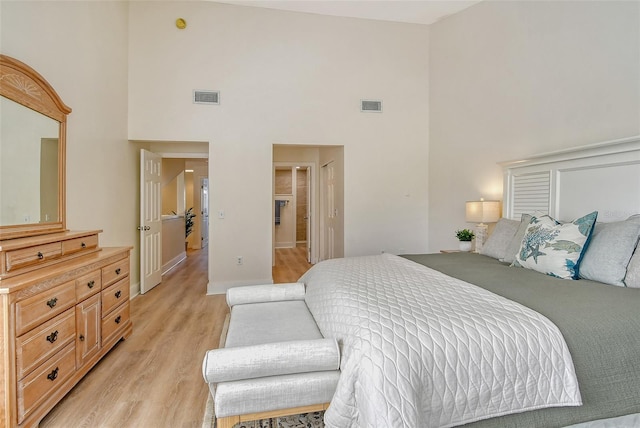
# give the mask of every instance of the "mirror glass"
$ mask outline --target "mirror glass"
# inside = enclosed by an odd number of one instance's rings
[[[59,149],[60,123],[55,120],[4,97],[0,97],[0,226],[60,222],[59,213]]]

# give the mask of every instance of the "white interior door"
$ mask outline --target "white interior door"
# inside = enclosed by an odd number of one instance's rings
[[[162,246],[161,232],[162,228],[161,213],[161,156],[157,154],[141,149],[140,206],[140,249],[140,291],[142,295],[161,282],[162,273],[161,258]]]
[[[312,226],[311,218],[313,210],[312,209],[312,200],[311,195],[312,191],[311,182],[311,168],[307,167],[306,181],[307,195],[307,211],[305,221],[306,219],[306,232],[307,254],[307,262],[311,264],[311,235],[311,224]]]
[[[208,216],[209,196],[209,188],[208,178],[201,178],[201,229],[201,248],[205,248],[208,244],[208,238],[209,234],[208,229],[208,222],[209,214]]]

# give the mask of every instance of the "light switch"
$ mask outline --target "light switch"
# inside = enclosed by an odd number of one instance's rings
[[[218,217],[219,219],[223,219],[225,218],[225,214],[224,210],[219,210],[218,213]]]

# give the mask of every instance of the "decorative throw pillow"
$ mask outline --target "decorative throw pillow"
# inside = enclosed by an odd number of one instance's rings
[[[501,261],[512,264],[515,260],[516,254],[518,253],[524,236],[531,219],[533,215],[527,214],[522,214],[520,223],[516,233],[515,234],[508,245],[505,251],[504,257]]]
[[[640,252],[636,247],[636,250],[630,261],[628,265],[624,282],[627,287],[634,288],[640,288]]]
[[[640,235],[640,222],[631,220],[617,222],[605,223],[597,223],[594,228],[590,243],[580,264],[580,277],[582,278],[619,286],[625,286],[624,279],[627,272],[627,267],[635,249]]]
[[[579,265],[582,254],[586,248],[597,217],[597,212],[593,212],[570,223],[560,223],[549,216],[533,217],[527,228],[514,264],[517,262],[520,266],[553,276],[565,279],[578,279]]]
[[[520,221],[501,218],[498,221],[492,233],[484,244],[480,253],[487,256],[501,260],[504,259],[507,247],[515,235],[520,224]]]

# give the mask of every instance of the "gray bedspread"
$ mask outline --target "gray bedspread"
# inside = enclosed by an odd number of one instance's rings
[[[515,268],[488,257],[471,253],[407,255],[403,257],[478,286],[531,308],[554,322],[563,334],[573,359],[584,406],[543,409],[476,422],[466,426],[473,427],[560,427],[586,421],[640,412],[640,290],[607,285],[587,280],[572,281],[559,279],[522,268]]]

